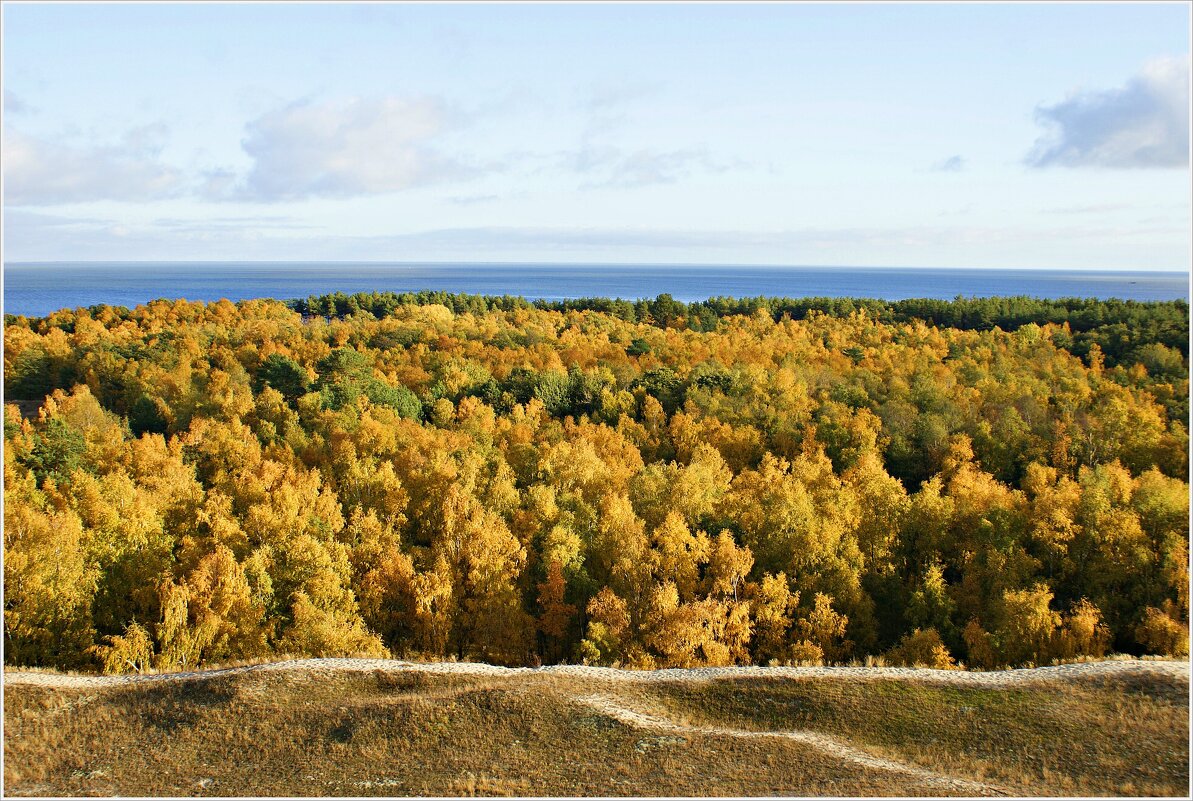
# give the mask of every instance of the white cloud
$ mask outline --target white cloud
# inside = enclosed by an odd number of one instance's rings
[[[606,82],[589,86],[583,93],[582,105],[593,111],[603,111],[613,108],[620,108],[659,94],[663,87],[657,82],[647,81],[639,79],[628,79],[617,82]]]
[[[1025,161],[1033,167],[1063,166],[1072,167],[1092,166],[1118,168],[1181,167],[1189,165],[1190,125],[1190,60],[1188,55],[1181,58],[1165,58],[1149,62],[1140,75],[1130,79],[1124,87],[1110,90],[1076,92],[1055,105],[1042,105],[1036,108],[1036,121],[1053,128],[1051,135],[1038,139]]]
[[[353,99],[343,102],[299,103],[268,113],[249,124],[242,148],[255,162],[242,181],[232,188],[225,173],[213,173],[208,188],[209,194],[230,194],[233,198],[271,201],[321,197],[345,197],[388,193],[459,177],[469,172],[463,165],[439,152],[432,144],[450,128],[451,116],[442,103],[428,98],[410,99],[388,97],[377,99]]]
[[[198,190],[199,195],[206,200],[222,200],[233,199],[241,190],[238,184],[238,177],[234,171],[225,169],[214,169],[202,172]]]
[[[3,214],[3,223],[9,233],[17,231],[59,231],[64,229],[83,230],[91,231],[109,227],[115,224],[111,219],[92,217],[70,217],[26,210],[5,208]]]
[[[209,258],[214,259],[270,258],[264,247],[285,248],[283,257],[301,259],[310,247],[310,235],[316,228],[285,216],[245,216],[189,219],[164,217],[138,222],[132,220],[97,217],[71,217],[24,209],[4,208],[5,257],[12,261],[163,259]]]
[[[945,172],[961,172],[965,167],[966,163],[966,159],[960,155],[955,155],[936,163],[932,167],[932,171]]]
[[[491,194],[480,194],[457,196],[450,197],[446,200],[456,205],[466,206],[480,204],[491,203],[501,199],[501,195],[489,193]]]
[[[582,188],[601,188],[606,187],[629,188],[673,183],[699,172],[722,172],[735,165],[717,162],[704,147],[665,151],[649,149],[628,150],[611,146],[599,147],[585,144],[580,150],[563,155],[562,165],[592,178]]]
[[[6,142],[5,173],[9,205],[41,205],[99,200],[148,201],[183,195],[205,200],[268,203],[320,198],[353,198],[387,194],[435,184],[466,181],[498,173],[579,175],[582,188],[631,188],[674,183],[700,173],[715,173],[746,165],[741,161],[715,159],[703,145],[672,149],[597,143],[594,130],[586,131],[576,149],[539,152],[521,150],[483,158],[453,150],[453,135],[470,122],[494,113],[493,108],[461,113],[436,98],[387,97],[296,102],[261,115],[246,124],[241,146],[250,163],[242,169],[216,165],[184,171],[158,160],[167,132],[161,125],[130,130],[117,146],[81,145],[12,133]],[[459,205],[491,201],[490,193],[461,193],[448,199]],[[626,102],[615,92],[599,98],[605,106]]]
[[[28,136],[10,130],[5,132],[5,150],[3,164],[6,206],[43,205],[101,200],[141,201],[158,199],[175,195],[182,189],[182,177],[180,171],[161,162],[159,156],[167,132],[163,126],[148,126],[129,131],[120,143],[114,145],[76,146],[64,142]]]
[[[1188,237],[1182,226],[1049,226],[1031,229],[990,226],[926,226],[905,227],[807,227],[771,230],[712,229],[702,230],[645,227],[530,227],[508,226],[442,228],[395,234],[352,236],[319,235],[318,246],[329,252],[375,259],[397,258],[397,254],[452,254],[472,257],[528,251],[549,254],[623,251],[644,254],[698,251],[727,264],[749,252],[782,251],[791,255],[787,263],[817,263],[811,256],[834,255],[844,247],[870,246],[883,253],[942,246],[959,251],[974,245],[999,245],[1082,240],[1131,241],[1134,248],[1139,240]]]
[[[3,110],[7,113],[23,113],[35,111],[34,109],[9,90],[5,89],[3,93]]]
[[[449,261],[453,260],[578,262],[737,263],[1021,267],[1029,265],[1044,267],[1182,268],[1188,263],[1189,233],[1182,219],[1122,226],[1098,224],[1021,227],[927,225],[907,228],[857,227],[811,227],[770,230],[591,227],[587,228],[511,227],[449,228],[380,235],[347,236],[303,225],[286,217],[223,220],[161,218],[141,225],[126,221],[53,217],[23,210],[4,211],[6,256],[12,261],[158,259]]]
[[[1102,203],[1098,204],[1082,204],[1045,209],[1046,212],[1060,214],[1097,214],[1114,212],[1126,209],[1131,209],[1136,208],[1132,205],[1123,203]]]

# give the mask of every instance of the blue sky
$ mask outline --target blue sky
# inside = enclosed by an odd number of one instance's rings
[[[1187,269],[1191,254],[1189,139],[1190,7],[1185,3],[945,5],[611,4],[598,5],[3,4],[4,260],[239,259],[730,263],[898,266]]]

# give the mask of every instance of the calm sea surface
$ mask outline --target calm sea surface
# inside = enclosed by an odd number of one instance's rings
[[[974,297],[1024,295],[1046,298],[1077,297],[1167,300],[1189,297],[1189,273],[973,269],[615,265],[342,263],[221,262],[215,263],[94,262],[90,263],[16,263],[4,265],[3,312],[38,317],[56,310],[101,304],[133,306],[158,298],[198,300],[273,298],[285,300],[332,292],[444,290],[459,293],[524,296],[529,299],[560,299],[584,297],[652,298],[664,292],[685,303],[717,296],[868,297],[888,299]]]

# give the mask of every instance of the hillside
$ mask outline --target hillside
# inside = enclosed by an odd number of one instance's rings
[[[195,673],[100,677],[11,671],[5,674],[5,793],[11,795],[899,795],[1185,795],[1188,785],[1188,662],[1116,661],[989,673],[878,668],[716,668],[638,672],[586,667],[511,669],[464,663],[411,664],[386,660],[330,659],[294,661]]]

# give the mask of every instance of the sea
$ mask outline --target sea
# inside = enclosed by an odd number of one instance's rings
[[[1189,272],[1134,272],[1089,270],[867,267],[599,264],[265,262],[22,262],[3,265],[3,312],[37,318],[60,309],[107,305],[132,307],[160,298],[206,301],[269,298],[287,300],[340,291],[347,292],[442,290],[455,293],[522,296],[526,298],[554,300],[585,297],[652,298],[664,293],[687,303],[714,297],[858,297],[886,299],[1024,296],[1052,299],[1073,297],[1148,301],[1190,299]]]

